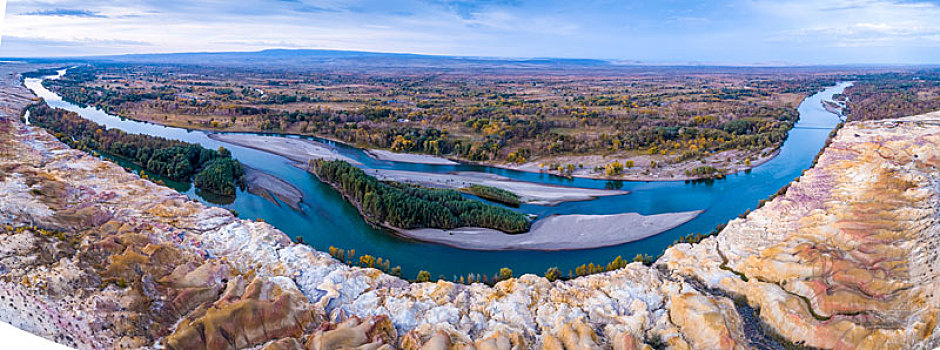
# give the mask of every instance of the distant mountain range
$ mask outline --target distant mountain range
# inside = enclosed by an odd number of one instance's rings
[[[128,63],[171,64],[221,66],[305,67],[340,68],[358,67],[367,68],[448,68],[452,69],[471,68],[562,68],[576,67],[591,68],[611,67],[619,64],[611,61],[592,59],[527,58],[523,59],[449,56],[332,50],[309,50],[272,49],[254,52],[211,52],[152,54],[137,54],[106,56],[80,57],[72,58],[77,61]],[[64,59],[47,59],[51,61],[61,61]]]
[[[790,71],[798,70],[817,71],[821,66],[728,66],[689,63],[669,65],[654,64],[625,60],[552,58],[507,58],[386,53],[357,51],[305,49],[270,49],[256,52],[210,52],[118,55],[63,58],[51,58],[13,59],[18,61],[45,62],[95,62],[99,63],[188,65],[216,67],[272,69],[317,69],[321,70],[342,69],[378,70],[417,69],[452,71],[478,71],[493,70],[512,71],[545,70],[563,73],[570,70],[590,70],[628,72],[655,70],[691,70],[699,72],[741,70],[768,72],[783,69]],[[847,65],[843,66],[822,66],[829,69],[875,67],[883,68],[888,66]]]

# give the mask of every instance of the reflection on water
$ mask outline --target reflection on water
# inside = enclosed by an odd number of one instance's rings
[[[174,184],[164,180],[170,186],[201,202],[237,211],[244,219],[261,219],[277,227],[292,237],[300,237],[315,248],[324,251],[330,247],[353,248],[359,253],[390,259],[392,266],[401,265],[406,275],[413,276],[421,269],[430,271],[432,276],[443,275],[449,278],[470,273],[494,274],[502,267],[510,267],[517,273],[543,273],[548,267],[558,266],[563,272],[588,262],[605,264],[618,255],[631,258],[637,254],[657,255],[679,237],[691,233],[704,233],[750,209],[801,174],[824,144],[830,130],[840,122],[840,118],[824,109],[821,102],[844,90],[851,83],[842,83],[809,97],[799,106],[800,120],[790,133],[778,156],[750,171],[728,176],[723,179],[698,182],[668,181],[636,182],[569,178],[474,165],[431,165],[375,160],[358,149],[324,139],[309,137],[324,142],[340,152],[372,168],[436,172],[478,171],[496,174],[524,181],[592,188],[620,189],[630,191],[628,195],[603,197],[591,201],[563,203],[552,207],[523,204],[513,210],[544,216],[555,214],[611,214],[629,212],[649,214],[705,209],[700,217],[654,237],[613,247],[584,250],[548,252],[536,251],[472,251],[400,239],[367,224],[359,215],[358,211],[331,188],[279,156],[210,139],[207,132],[168,127],[113,116],[95,108],[78,106],[62,100],[60,96],[42,87],[41,80],[28,78],[25,84],[51,106],[73,111],[92,121],[131,133],[143,133],[200,144],[207,148],[227,147],[240,162],[281,178],[297,187],[303,194],[302,211],[296,211],[241,190],[231,202],[210,203],[206,197],[187,184]]]

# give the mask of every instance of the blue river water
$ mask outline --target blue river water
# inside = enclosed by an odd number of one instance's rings
[[[199,144],[208,148],[226,147],[242,163],[279,177],[293,184],[303,192],[302,212],[272,203],[259,196],[240,191],[234,201],[223,204],[208,201],[193,188],[182,183],[173,186],[187,195],[206,204],[234,210],[244,219],[262,219],[293,237],[300,237],[316,249],[324,251],[331,247],[355,249],[357,256],[368,254],[390,260],[392,266],[401,266],[406,277],[413,277],[420,269],[449,279],[470,273],[494,275],[501,267],[509,267],[518,275],[524,273],[543,274],[548,267],[559,267],[565,274],[577,266],[588,263],[605,264],[619,255],[629,260],[637,254],[658,255],[675,240],[690,233],[705,233],[756,206],[759,200],[765,199],[799,176],[823,146],[829,133],[841,121],[840,116],[824,110],[822,103],[852,84],[844,82],[808,97],[798,107],[800,118],[775,158],[746,172],[730,175],[720,180],[703,182],[663,181],[637,182],[568,178],[475,165],[429,165],[375,160],[357,148],[314,137],[370,168],[412,170],[433,172],[476,171],[498,174],[518,180],[590,188],[617,188],[630,191],[627,195],[603,197],[590,201],[564,203],[554,206],[521,205],[517,210],[542,216],[554,214],[610,214],[632,212],[651,214],[695,210],[705,210],[698,217],[673,229],[645,239],[612,247],[564,251],[473,251],[397,238],[366,223],[355,208],[330,187],[318,181],[316,177],[292,165],[290,161],[280,156],[211,139],[210,132],[163,126],[110,115],[95,107],[81,107],[66,101],[43,86],[41,79],[27,78],[24,84],[51,106],[76,112],[94,122],[130,133],[155,135]]]

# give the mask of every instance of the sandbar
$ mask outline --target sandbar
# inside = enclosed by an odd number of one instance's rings
[[[412,183],[428,187],[451,188],[464,188],[474,184],[500,188],[516,194],[525,203],[550,206],[569,201],[583,201],[592,200],[602,196],[625,195],[630,191],[594,189],[559,186],[513,180],[503,176],[493,174],[476,172],[431,173],[399,170],[377,169],[367,169],[367,174],[374,176],[381,180]]]
[[[303,193],[296,187],[280,178],[257,169],[243,165],[249,192],[261,196],[271,202],[279,205],[275,198],[295,210],[301,210],[300,203],[303,198]]]
[[[361,165],[361,163],[339,153],[322,143],[313,140],[278,136],[267,136],[248,134],[231,134],[217,133],[208,135],[211,139],[271,153],[282,156],[296,162],[306,164],[312,159],[342,160],[355,165]]]
[[[430,155],[419,154],[399,153],[383,150],[370,149],[365,151],[367,154],[376,159],[389,161],[411,163],[435,165],[456,165],[460,163],[441,157]]]
[[[630,213],[607,215],[555,215],[535,222],[529,232],[521,234],[507,234],[494,229],[467,227],[448,230],[426,228],[407,230],[402,229],[396,230],[399,235],[416,240],[440,244],[470,250],[538,250],[553,251],[597,248],[618,245],[650,237],[676,227],[697,217],[703,210],[647,215]]]

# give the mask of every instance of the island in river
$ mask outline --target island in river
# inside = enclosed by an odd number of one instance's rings
[[[444,165],[457,165],[457,162],[441,157],[423,154],[401,153],[384,150],[375,149],[365,150],[367,154],[376,159],[398,162],[413,163],[423,164]]]
[[[323,182],[330,185],[358,209],[361,214],[367,221],[391,228],[431,228],[452,229],[460,227],[485,227],[512,234],[527,232],[530,226],[530,220],[526,215],[482,201],[473,200],[452,189],[427,188],[411,184],[379,180],[360,169],[340,160],[316,160],[309,163],[307,169]]]
[[[502,176],[488,173],[476,172],[431,173],[415,171],[384,169],[371,169],[366,172],[382,180],[417,184],[429,187],[461,189],[476,185],[487,186],[505,190],[518,195],[521,201],[529,204],[551,206],[564,202],[583,201],[591,200],[605,196],[627,195],[630,191],[593,189],[542,184],[530,182],[518,181]]]
[[[300,203],[303,201],[303,193],[294,185],[278,177],[257,169],[243,165],[247,186],[249,192],[261,196],[271,202],[279,205],[283,203],[295,210],[302,210]]]
[[[627,213],[612,215],[555,215],[536,221],[527,233],[508,234],[495,228],[463,227],[449,229],[433,228],[405,229],[382,220],[368,219],[372,222],[389,229],[403,237],[465,249],[484,250],[550,250],[585,249],[611,246],[642,239],[671,229],[695,218],[702,211],[689,211],[645,216],[637,213]],[[380,180],[414,184],[432,188],[461,189],[476,185],[498,188],[516,194],[522,202],[539,205],[555,205],[562,202],[591,200],[602,196],[625,195],[628,191],[577,188],[517,181],[499,175],[475,172],[457,172],[445,174],[414,171],[383,169],[364,169],[365,173]],[[331,150],[328,146],[317,141],[273,136],[237,134],[210,134],[210,138],[280,155],[295,162],[308,162],[316,159],[355,161]],[[387,152],[379,152],[386,158],[402,159],[408,156]],[[427,156],[420,156],[411,160],[441,163]],[[359,204],[352,200],[363,216],[369,216]],[[572,236],[570,232],[583,232]],[[341,191],[335,183],[334,188]]]
[[[532,225],[520,214],[507,209],[466,199],[453,189],[437,189],[391,181],[379,181],[362,170],[342,161],[315,160],[307,168],[322,181],[329,184],[358,209],[361,215],[370,222],[392,230],[404,237],[466,249],[483,250],[559,250],[596,248],[621,244],[645,238],[665,231],[694,219],[703,211],[693,211],[645,216],[637,213],[628,213],[612,215],[554,215],[539,221]]]

